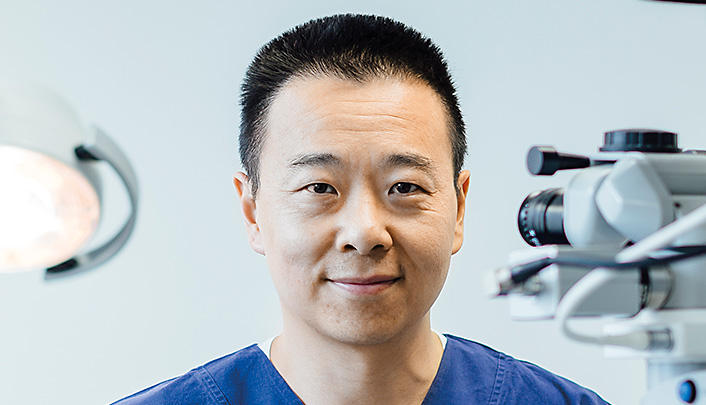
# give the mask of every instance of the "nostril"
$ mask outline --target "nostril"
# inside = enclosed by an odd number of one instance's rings
[[[344,247],[344,251],[357,251],[360,250],[353,245],[351,244],[346,244]],[[385,250],[385,248],[383,244],[377,244],[371,249],[369,250],[372,251],[381,250]]]

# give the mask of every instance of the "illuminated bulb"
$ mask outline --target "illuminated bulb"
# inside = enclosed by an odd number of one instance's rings
[[[96,230],[100,216],[100,205],[98,196],[94,188],[83,175],[75,169],[49,156],[17,147],[0,145],[0,272],[14,272],[48,267],[67,260],[83,247]]]

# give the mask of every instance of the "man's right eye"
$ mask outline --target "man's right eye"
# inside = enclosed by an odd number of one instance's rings
[[[307,190],[313,193],[318,194],[336,194],[336,190],[330,185],[325,183],[315,183],[306,187]]]

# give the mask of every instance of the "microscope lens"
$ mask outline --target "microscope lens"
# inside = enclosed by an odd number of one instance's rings
[[[553,244],[569,244],[564,231],[563,218],[564,214],[563,203],[564,190],[560,188],[553,188],[541,191],[536,191],[530,194],[523,202],[518,215],[518,228],[524,240],[532,246],[537,246]]]

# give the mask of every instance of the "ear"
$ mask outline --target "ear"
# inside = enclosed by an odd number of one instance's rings
[[[470,182],[470,173],[467,169],[459,173],[457,186],[458,190],[457,195],[457,213],[452,254],[454,254],[459,251],[463,243],[464,229],[464,222],[466,199]]]
[[[250,244],[253,250],[260,254],[265,255],[264,247],[262,243],[262,236],[257,221],[257,206],[252,194],[250,180],[245,173],[239,172],[234,175],[233,181],[238,195],[240,199],[240,204],[245,222]]]

